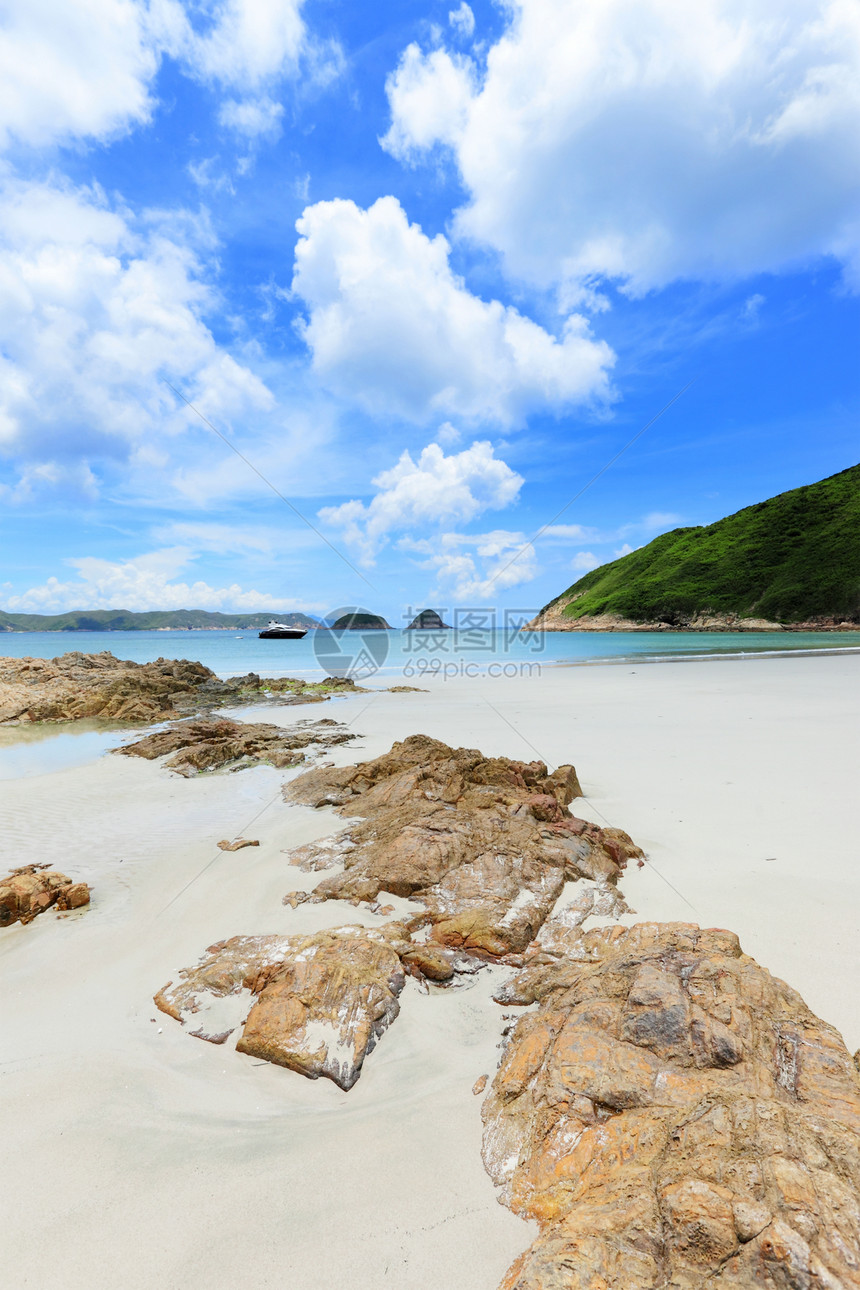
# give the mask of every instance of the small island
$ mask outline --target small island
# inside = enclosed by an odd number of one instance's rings
[[[433,609],[424,609],[417,614],[404,630],[450,630],[450,625],[444,623],[439,613]]]
[[[389,623],[382,617],[368,612],[354,611],[342,615],[331,625],[331,629],[336,631],[347,630],[392,630]]]

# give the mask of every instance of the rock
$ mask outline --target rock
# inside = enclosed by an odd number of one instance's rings
[[[484,1092],[488,1081],[488,1074],[482,1074],[475,1082],[472,1089],[473,1095],[477,1096]]]
[[[111,751],[121,755],[142,757],[149,760],[172,754],[165,767],[186,777],[227,766],[237,769],[256,764],[268,764],[280,768],[294,767],[305,761],[310,750],[317,754],[324,749],[356,739],[356,733],[329,719],[317,722],[300,722],[288,728],[265,723],[244,723],[223,717],[207,717],[182,721]]]
[[[284,798],[316,806],[335,805],[341,814],[360,818],[338,837],[301,847],[293,858],[304,870],[344,866],[319,882],[309,899],[375,902],[381,891],[411,898],[425,907],[430,940],[489,959],[523,952],[537,934],[567,882],[588,875],[606,890],[615,883],[627,858],[642,854],[621,830],[602,829],[571,816],[566,808],[581,792],[574,767],[564,765],[551,774],[542,762],[525,763],[504,758],[489,758],[475,750],[455,749],[420,734],[394,745],[388,754],[350,768],[319,767],[284,786]]]
[[[402,942],[406,932],[398,923],[382,931],[349,926],[302,937],[236,937],[211,947],[196,968],[181,971],[178,983],[169,983],[154,997],[157,1007],[176,1019],[195,1026],[191,1034],[221,1044],[244,1020],[244,1028],[236,1050],[289,1068],[313,1079],[324,1075],[348,1091],[358,1079],[364,1059],[399,1012],[398,997],[406,977],[394,944]]]
[[[348,1092],[359,1078],[364,1059],[399,1012],[398,996],[406,979],[398,954],[377,934],[357,928],[342,928],[301,939],[296,949],[279,968],[265,974],[267,980],[247,1020],[236,1050],[289,1068],[313,1079],[324,1075]]]
[[[8,926],[18,921],[26,924],[55,903],[60,910],[72,910],[88,904],[90,900],[90,890],[86,883],[75,883],[64,874],[45,865],[34,864],[13,869],[6,877],[0,878],[0,927]]]
[[[233,841],[225,839],[218,842],[216,847],[223,851],[234,852],[247,847],[259,847],[260,843],[259,840],[251,840],[240,838]]]
[[[395,685],[387,688],[389,693],[397,693],[416,692],[427,693],[428,691],[422,688],[409,685]]]
[[[561,953],[536,944],[526,953],[524,968],[500,994],[503,1001],[539,1004],[517,1023],[483,1108],[485,1165],[511,1209],[540,1223],[540,1236],[503,1279],[501,1290],[698,1290],[705,1285],[737,1290],[837,1290],[860,1286],[860,1076],[837,1031],[813,1015],[795,992],[744,955],[733,933],[689,924],[643,924],[571,934]]]
[[[141,664],[115,658],[110,652],[87,654],[75,651],[52,659],[0,657],[0,724],[99,718],[138,724],[170,719],[237,701],[250,702],[265,700],[278,693],[280,703],[323,701],[335,690],[358,689],[351,683],[333,679],[315,683],[289,679],[263,680],[253,673],[223,681],[198,661],[162,659]]]

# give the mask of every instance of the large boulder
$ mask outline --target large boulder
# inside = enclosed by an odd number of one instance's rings
[[[511,1209],[540,1223],[540,1236],[507,1274],[500,1290],[702,1290],[703,1286],[751,1290],[839,1290],[860,1286],[860,1077],[838,1033],[811,1013],[798,994],[743,954],[733,933],[685,924],[644,924],[563,934],[530,950],[524,968],[497,997],[504,1003],[539,1005],[517,1023],[483,1108],[485,1165]]]
[[[568,881],[586,877],[602,889],[613,888],[627,860],[643,854],[622,830],[602,829],[572,816],[566,808],[582,792],[573,766],[562,766],[550,774],[545,763],[486,757],[476,750],[450,748],[439,741],[414,735],[372,761],[345,768],[321,767],[297,778],[284,788],[285,799],[317,806],[334,805],[343,816],[358,817],[339,837],[302,847],[292,857],[304,870],[344,867],[322,879],[312,893],[289,893],[288,903],[337,899],[373,902],[382,891],[413,899],[424,906],[432,940],[489,958],[521,953],[534,938]]]

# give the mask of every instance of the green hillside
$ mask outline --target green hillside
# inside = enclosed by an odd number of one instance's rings
[[[0,631],[149,631],[161,629],[181,630],[214,628],[229,629],[259,629],[265,627],[273,616],[270,612],[227,614],[194,609],[190,610],[135,612],[118,609],[109,610],[72,611],[57,615],[6,613],[0,609]],[[278,621],[290,626],[315,627],[318,621],[303,613],[291,612],[278,616]]]
[[[660,536],[645,547],[588,573],[542,611],[552,610],[571,622],[586,616],[611,614],[642,622],[651,621],[682,625],[698,614],[729,614],[786,623],[833,619],[860,622],[860,464],[811,485],[794,489],[742,510],[708,526],[677,529]]]

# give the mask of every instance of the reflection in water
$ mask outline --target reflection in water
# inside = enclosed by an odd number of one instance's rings
[[[49,723],[6,727],[0,728],[0,781],[42,775],[86,764],[95,760],[109,750],[124,742],[132,732],[131,728],[113,723],[90,721],[79,721],[66,726]]]

